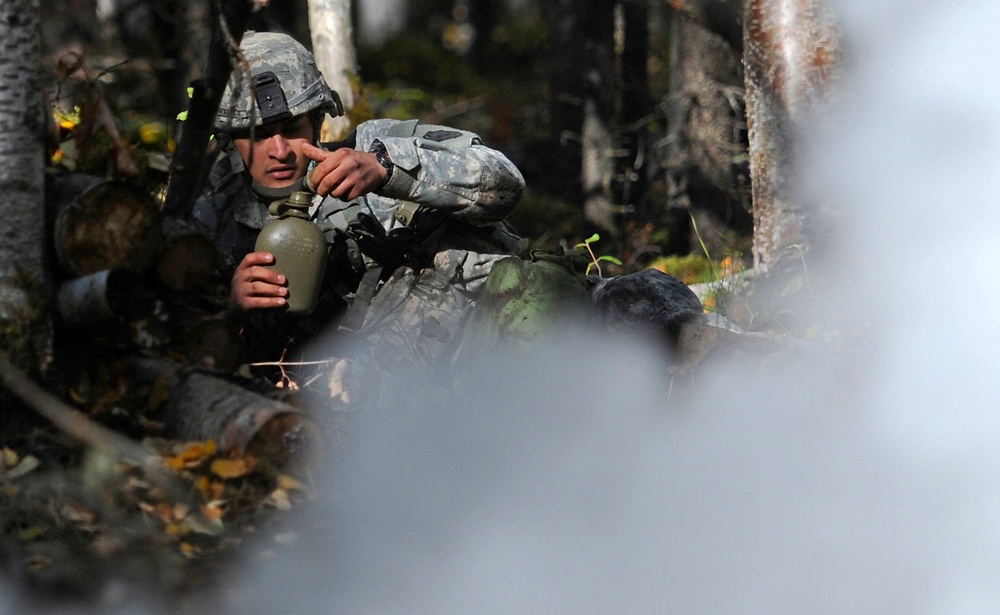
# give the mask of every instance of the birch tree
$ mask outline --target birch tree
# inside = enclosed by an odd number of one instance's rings
[[[354,107],[354,97],[351,80],[357,73],[356,51],[354,46],[351,16],[351,0],[308,0],[309,21],[313,51],[319,69],[332,89],[338,93],[346,111]],[[352,122],[346,114],[338,118],[327,117],[322,128],[321,140],[328,141],[341,139],[352,129]]]
[[[793,247],[803,252],[813,245],[825,226],[824,213],[817,204],[805,204],[793,190],[795,176],[794,135],[805,127],[830,104],[834,83],[840,74],[842,62],[838,28],[833,14],[824,0],[745,0],[744,7],[746,105],[749,134],[749,149],[754,219],[754,264],[765,271]]]
[[[0,191],[5,197],[0,203],[3,217],[2,236],[0,240],[0,346],[25,367],[40,367],[49,349],[46,303],[48,294],[44,250],[44,153],[45,117],[38,70],[40,61],[40,0],[8,0],[0,5],[0,39],[5,43],[0,49],[0,182]]]

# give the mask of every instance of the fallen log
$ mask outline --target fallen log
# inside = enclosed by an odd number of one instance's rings
[[[100,181],[93,183],[94,178],[68,175],[49,179],[50,188],[46,198],[47,207],[54,215],[55,220],[52,239],[55,256],[62,271],[69,277],[79,277],[105,270],[122,269],[140,271],[150,268],[156,261],[162,242],[162,233],[159,209],[151,196],[133,185],[120,181]],[[75,193],[75,187],[88,185],[81,193]]]
[[[155,296],[153,285],[142,275],[126,270],[104,270],[62,283],[57,289],[55,306],[57,326],[66,330],[77,330],[127,319],[151,312]]]
[[[129,366],[135,378],[149,385],[154,392],[151,397],[164,397],[156,412],[169,436],[191,441],[214,440],[221,451],[249,455],[270,461],[277,466],[303,461],[318,441],[319,428],[298,409],[284,402],[272,399],[231,382],[167,359],[140,357],[129,360]]]
[[[176,291],[191,290],[209,284],[217,267],[218,257],[214,243],[195,222],[174,217],[166,217],[163,221],[163,247],[157,258],[156,271],[160,279],[167,288]]]

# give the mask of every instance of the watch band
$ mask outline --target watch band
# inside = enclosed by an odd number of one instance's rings
[[[386,170],[387,174],[380,187],[384,187],[391,179],[395,166],[392,162],[384,145],[381,141],[375,140],[372,145],[370,152],[375,154],[377,160]]]

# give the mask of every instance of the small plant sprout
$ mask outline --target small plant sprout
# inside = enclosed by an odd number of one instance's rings
[[[590,255],[592,261],[588,266],[585,274],[589,275],[592,268],[596,268],[599,276],[604,277],[600,266],[601,261],[610,262],[621,267],[622,261],[610,255],[595,256],[590,244],[600,240],[600,235],[596,233],[580,244],[576,244],[575,248],[585,247]]]

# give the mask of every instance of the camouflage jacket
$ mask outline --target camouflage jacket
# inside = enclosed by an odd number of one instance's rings
[[[503,221],[518,203],[524,188],[524,180],[517,168],[501,153],[483,145],[481,139],[473,133],[446,127],[384,119],[367,121],[359,125],[347,142],[321,145],[330,149],[345,146],[368,152],[376,140],[382,143],[395,167],[388,183],[377,191],[347,202],[330,197],[315,197],[311,214],[333,247],[341,242],[359,213],[365,213],[377,220],[387,235],[407,224],[416,205],[438,217],[444,228],[435,235],[436,245],[427,251],[428,257],[440,250],[456,248],[513,255],[523,249],[525,244]],[[216,242],[222,259],[221,274],[231,276],[244,256],[252,251],[257,234],[272,217],[267,210],[268,201],[253,192],[241,158],[233,147],[222,151],[209,173],[208,188],[197,201],[194,214],[209,230]],[[375,255],[365,253],[368,264],[378,260]]]
[[[345,312],[348,305],[367,305],[373,291],[371,273],[384,280],[399,266],[440,271],[454,290],[472,299],[478,293],[494,262],[505,256],[524,252],[527,241],[518,237],[503,220],[517,205],[525,184],[520,172],[502,153],[484,146],[477,135],[451,128],[390,120],[374,120],[362,123],[345,143],[323,144],[327,149],[346,147],[368,152],[376,139],[383,144],[395,167],[386,186],[350,202],[316,196],[310,211],[313,220],[323,231],[330,248],[320,305],[306,317],[300,318],[270,310],[255,310],[242,316],[244,336],[251,360],[276,360],[292,338],[302,343],[333,322],[357,326],[366,308]],[[245,255],[253,251],[258,232],[272,219],[267,210],[268,200],[253,191],[240,154],[231,146],[222,150],[209,173],[208,188],[196,202],[194,215],[210,230],[221,256],[220,276],[228,282]],[[355,230],[362,213],[374,220],[362,234],[372,241],[358,243]],[[360,302],[354,296],[363,279],[368,293]],[[413,215],[417,205],[424,210]]]

